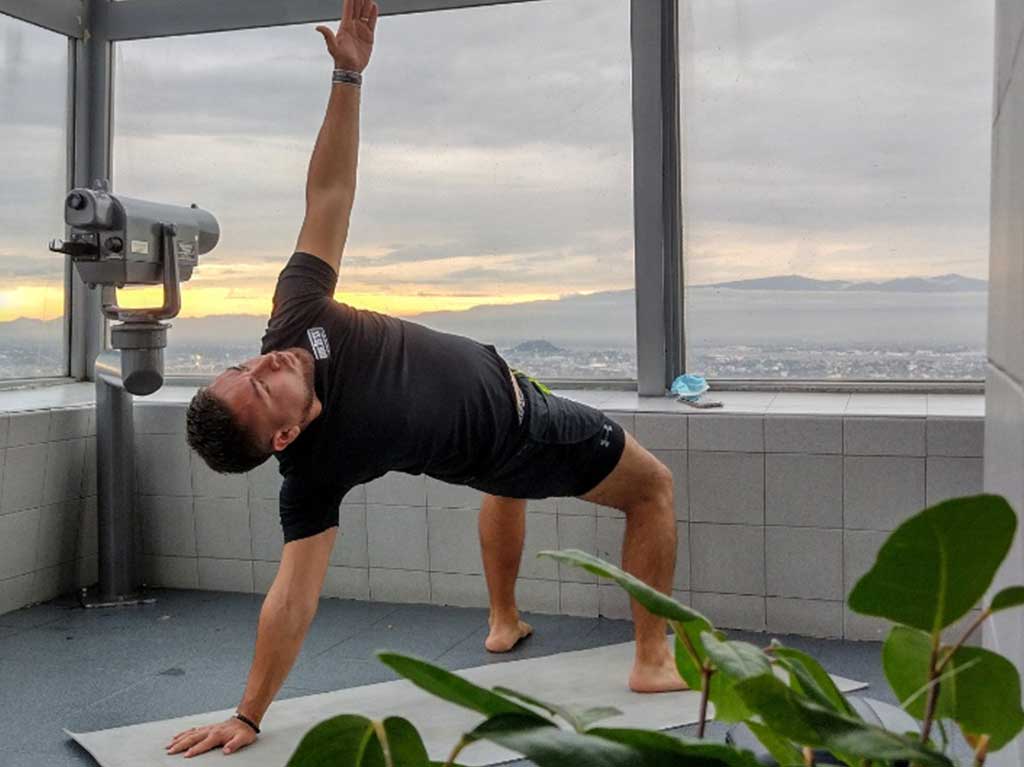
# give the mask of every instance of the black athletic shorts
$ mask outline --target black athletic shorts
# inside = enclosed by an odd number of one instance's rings
[[[524,398],[524,415],[517,431],[509,436],[510,442],[501,453],[505,457],[485,476],[478,477],[468,483],[473,488],[494,495],[512,498],[537,499],[553,497],[575,497],[587,493],[608,476],[617,464],[625,448],[625,433],[621,426],[610,419],[600,410],[543,391],[523,374],[515,373]]]

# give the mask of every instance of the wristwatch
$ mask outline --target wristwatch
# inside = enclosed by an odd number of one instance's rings
[[[362,74],[354,71],[340,68],[336,68],[333,73],[333,77],[332,79],[334,83],[340,83],[353,84],[358,86],[361,85],[362,79]]]

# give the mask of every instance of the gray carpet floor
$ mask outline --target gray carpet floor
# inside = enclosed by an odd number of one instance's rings
[[[61,730],[89,731],[233,707],[239,702],[251,660],[262,595],[151,589],[156,604],[118,609],[84,610],[72,599],[57,600],[0,616],[0,763],[6,767],[92,767],[96,762]],[[375,650],[386,649],[418,655],[455,670],[504,660],[531,657],[622,642],[632,638],[631,622],[528,614],[536,634],[507,656],[494,656],[485,651],[486,611],[481,609],[377,603],[324,599],[296,664],[278,697],[287,698],[393,679],[395,674],[374,659]],[[893,702],[882,673],[879,644],[778,637],[785,643],[812,652],[830,672],[871,684],[865,695]],[[766,636],[729,631],[729,637],[764,643]],[[725,728],[711,724],[710,737],[722,739]]]

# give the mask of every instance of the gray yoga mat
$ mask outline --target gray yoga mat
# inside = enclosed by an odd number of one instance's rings
[[[475,683],[486,687],[505,686],[551,702],[614,706],[624,713],[606,721],[607,726],[664,729],[695,723],[698,719],[699,695],[692,691],[646,695],[631,693],[625,685],[635,646],[631,642],[535,658],[497,663],[457,672]],[[483,720],[478,714],[440,700],[403,679],[274,702],[264,718],[262,733],[256,742],[229,757],[232,767],[284,767],[305,733],[321,721],[345,712],[380,719],[394,714],[409,719],[420,731],[432,760],[445,760],[461,734]],[[168,756],[163,748],[176,733],[189,728],[223,721],[234,713],[234,708],[219,711],[86,733],[65,732],[83,746],[102,767],[162,767],[209,763],[224,764],[220,748],[186,761],[180,754]],[[461,753],[458,762],[469,766],[492,765],[522,757],[488,742],[476,742]],[[867,687],[862,683],[834,676],[839,688],[846,692]]]

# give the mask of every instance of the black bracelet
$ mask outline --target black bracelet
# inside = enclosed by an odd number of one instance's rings
[[[336,68],[333,73],[332,81],[335,83],[343,83],[361,86],[362,78],[361,73],[346,69]]]
[[[242,714],[236,712],[234,717],[242,721],[249,726],[254,730],[256,734],[260,734],[260,728],[250,719]]]

